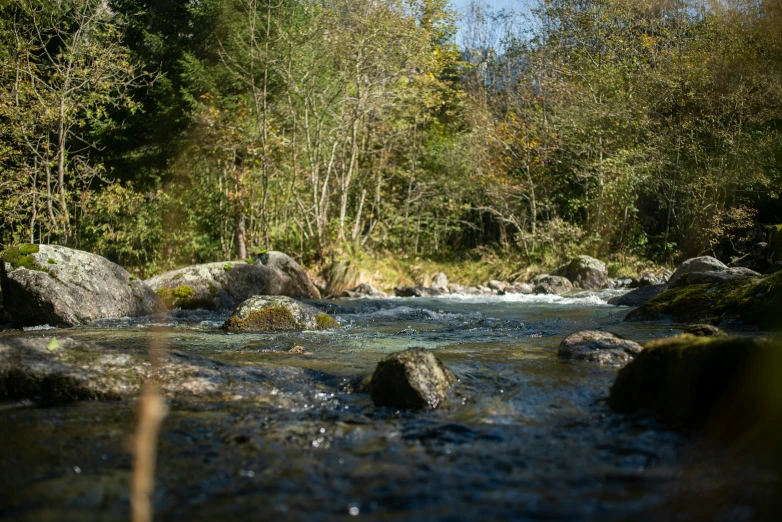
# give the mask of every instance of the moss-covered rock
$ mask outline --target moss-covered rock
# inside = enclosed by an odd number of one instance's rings
[[[713,285],[693,285],[669,289],[628,314],[627,320],[669,320],[688,323],[724,324],[736,323],[766,329],[782,329],[782,271],[765,276],[744,278]]]
[[[194,310],[199,309],[212,310],[216,309],[215,302],[211,299],[197,297],[195,290],[190,286],[184,285],[173,288],[162,287],[157,293],[168,309],[179,308],[185,310]]]
[[[229,319],[224,323],[223,328],[230,331],[254,331],[258,332],[302,330],[339,328],[340,324],[334,319],[313,306],[302,303],[285,296],[254,296],[240,304]]]
[[[729,337],[701,337],[685,334],[673,338],[654,341],[646,345],[644,350],[619,372],[610,392],[609,406],[621,413],[649,413],[665,423],[686,428],[702,428],[708,423],[716,423],[730,419],[730,424],[739,429],[746,428],[740,423],[759,420],[782,403],[782,387],[777,385],[779,372],[782,368],[782,349],[779,344],[763,338]]]
[[[0,254],[0,259],[11,266],[11,271],[21,268],[31,270],[35,270],[48,273],[47,267],[37,264],[34,255],[39,253],[40,249],[40,245],[30,244],[22,244],[8,248]]]

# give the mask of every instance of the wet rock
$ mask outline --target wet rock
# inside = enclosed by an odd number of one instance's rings
[[[443,295],[443,291],[437,289],[420,286],[416,286],[412,287],[396,287],[394,290],[396,296],[401,297],[429,297]]]
[[[625,364],[629,361],[643,349],[641,345],[633,341],[622,338],[610,332],[598,331],[582,331],[570,335],[564,339],[558,347],[557,356],[562,359],[570,359],[583,360],[602,364],[617,365]]]
[[[640,306],[666,290],[667,285],[663,284],[659,284],[655,285],[651,285],[638,288],[627,293],[626,294],[609,299],[608,303],[615,306],[621,306],[636,307]]]
[[[728,269],[727,265],[715,258],[710,256],[701,256],[703,257],[692,258],[685,261],[679,266],[670,278],[668,282],[670,286],[675,286],[677,282],[684,274],[702,272],[720,272]]]
[[[271,390],[267,375],[255,368],[246,368],[229,365],[201,357],[174,352],[165,352],[154,369],[149,363],[146,350],[114,349],[68,338],[17,337],[0,340],[0,400],[34,399],[45,405],[85,400],[114,400],[136,396],[147,377],[154,379],[167,396],[229,396],[244,395],[251,396]]]
[[[534,294],[550,294],[561,295],[569,292],[573,290],[573,285],[570,280],[564,277],[554,275],[542,274],[537,276],[532,280],[533,290]]]
[[[768,243],[766,251],[767,260],[770,265],[778,270],[782,269],[782,224],[769,227]]]
[[[777,383],[782,347],[762,338],[731,337],[698,337],[691,335],[683,335],[672,338],[649,342],[638,356],[620,371],[612,387],[608,404],[619,413],[647,412],[657,417],[660,421],[682,427],[699,428],[711,421],[723,422],[732,429],[743,430],[752,427],[751,421],[764,416],[763,408],[768,404],[768,387]],[[738,412],[738,418],[729,419]]]
[[[4,250],[0,264],[0,281],[6,310],[13,322],[21,326],[48,325],[66,327],[89,323],[95,320],[149,315],[164,309],[161,301],[144,282],[136,280],[123,268],[100,256],[86,252],[55,245],[34,245],[24,244]]]
[[[358,298],[361,297],[384,298],[389,297],[386,293],[367,284],[363,283],[352,289],[341,293],[338,297]]]
[[[446,288],[446,292],[450,294],[460,294],[465,293],[465,287],[461,285],[453,283],[448,283],[447,287]]]
[[[765,276],[746,277],[713,285],[691,285],[668,289],[628,314],[626,320],[671,320],[677,322],[715,324],[734,324],[770,329],[782,329],[782,284],[782,271]]]
[[[254,257],[255,262],[267,267],[281,274],[287,275],[287,280],[283,280],[283,288],[280,295],[299,298],[317,299],[321,299],[321,293],[298,263],[289,256],[283,253],[275,251],[270,251]]]
[[[394,408],[431,409],[437,408],[446,398],[447,391],[456,381],[454,374],[438,359],[429,351],[422,348],[412,348],[407,350],[391,354],[379,362],[369,382],[365,387],[369,389],[373,402],[378,406],[385,406]]]
[[[608,280],[608,272],[604,263],[592,257],[583,255],[574,259],[569,263],[557,269],[552,275],[562,276],[566,278],[577,288],[594,290],[603,288],[606,284]]]
[[[432,279],[431,288],[447,292],[448,291],[449,283],[448,279],[445,273],[441,272],[435,274]]]
[[[716,284],[743,278],[762,275],[747,268],[739,267],[737,268],[729,268],[719,271],[714,271],[692,272],[682,274],[675,282],[669,285],[672,288],[683,286],[703,284]]]
[[[725,337],[728,335],[722,330],[712,325],[704,324],[696,324],[687,326],[684,330],[683,333],[692,335],[700,337]]]
[[[230,331],[255,331],[260,332],[323,329],[339,328],[340,324],[334,319],[315,307],[295,300],[286,296],[253,296],[240,304],[229,319],[224,323],[223,328]]]

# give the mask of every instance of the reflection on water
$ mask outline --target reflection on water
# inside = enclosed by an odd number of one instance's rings
[[[561,362],[554,356],[563,336],[581,329],[603,328],[640,342],[678,332],[670,326],[622,323],[626,310],[605,306],[606,293],[570,298],[551,296],[458,297],[425,299],[353,300],[319,303],[345,326],[339,331],[262,334],[224,333],[218,329],[225,317],[209,313],[177,314],[138,321],[117,321],[57,333],[106,345],[136,349],[145,346],[149,325],[167,325],[172,350],[207,356],[231,364],[306,368],[307,372],[282,375],[272,393],[287,399],[219,404],[177,399],[163,428],[156,502],[159,520],[208,520],[259,519],[326,520],[354,516],[375,520],[513,519],[518,520],[668,520],[673,511],[687,519],[700,517],[699,505],[724,506],[726,520],[756,519],[768,499],[770,477],[743,464],[740,469],[724,455],[696,453],[696,441],[642,419],[629,419],[611,413],[603,403],[617,370],[578,362]],[[0,515],[9,520],[114,520],[127,518],[130,459],[127,450],[133,419],[132,403],[82,403],[48,410],[25,405],[0,412]],[[402,412],[375,408],[366,395],[349,393],[348,380],[371,372],[380,357],[413,346],[431,349],[461,378],[445,407],[433,412]],[[305,348],[305,355],[290,351],[295,345]]]

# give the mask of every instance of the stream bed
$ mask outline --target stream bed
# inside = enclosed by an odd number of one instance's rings
[[[164,326],[168,349],[208,357],[228,364],[261,367],[270,374],[274,389],[262,400],[200,401],[196,399],[171,400],[160,438],[155,496],[156,520],[421,520],[760,520],[773,503],[776,478],[756,463],[645,419],[613,414],[604,403],[618,369],[556,358],[557,346],[566,335],[583,329],[605,329],[641,343],[680,332],[674,324],[623,323],[627,310],[604,304],[611,293],[584,293],[567,299],[555,296],[506,296],[334,301],[315,303],[344,324],[340,330],[264,334],[226,333],[218,329],[227,316],[195,311],[139,320],[112,321],[81,328],[0,334],[69,337],[108,346],[142,349],[149,341],[150,326]],[[134,401],[106,401],[43,408],[28,403],[0,404],[0,519],[47,521],[127,520],[129,515],[130,440],[134,426]],[[459,378],[446,404],[434,411],[410,412],[375,407],[367,394],[351,393],[349,383],[358,376],[370,374],[383,356],[415,345],[432,350]]]

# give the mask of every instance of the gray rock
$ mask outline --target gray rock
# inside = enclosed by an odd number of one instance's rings
[[[286,296],[253,296],[240,304],[222,327],[230,331],[282,331],[339,328],[339,323],[316,307],[300,302]]]
[[[668,285],[663,284],[657,284],[642,287],[631,291],[623,295],[612,298],[608,301],[609,304],[619,306],[638,307],[665,291]]]
[[[431,287],[432,288],[443,291],[447,291],[449,286],[449,282],[447,276],[442,272],[438,272],[440,273],[435,274],[432,280]]]
[[[608,273],[604,263],[592,257],[583,255],[574,259],[569,263],[557,269],[553,274],[554,275],[566,277],[576,288],[589,289],[600,289],[604,287],[608,280]]]
[[[727,337],[727,333],[715,326],[707,324],[695,324],[687,326],[684,330],[683,333],[701,337]]]
[[[6,250],[0,263],[0,278],[6,310],[13,322],[21,326],[49,325],[67,327],[88,323],[97,320],[148,315],[164,310],[162,302],[144,282],[135,280],[125,269],[98,255],[55,245],[24,245]]]
[[[394,290],[396,296],[401,297],[429,297],[443,295],[443,291],[437,289],[420,286],[416,286],[412,287],[396,287]]]
[[[82,400],[114,400],[136,396],[147,377],[155,379],[163,393],[169,396],[214,396],[218,399],[240,395],[257,396],[261,393],[270,393],[273,387],[267,376],[256,368],[232,366],[201,357],[175,352],[164,352],[154,370],[149,362],[146,349],[109,348],[70,338],[32,337],[0,339],[0,400],[35,399],[45,405],[58,404]]]
[[[709,256],[701,256],[703,257],[692,258],[687,260],[680,265],[670,278],[668,284],[674,286],[683,275],[688,273],[705,272],[720,272],[726,270],[728,268],[725,264],[713,257]]]
[[[669,287],[672,288],[700,284],[717,284],[738,279],[755,276],[759,276],[760,274],[749,269],[745,268],[726,268],[721,271],[690,272],[681,275],[675,282],[670,284]]]
[[[537,276],[532,280],[533,290],[534,294],[550,294],[561,295],[569,292],[573,290],[573,285],[570,280],[564,277],[554,275],[542,274]]]
[[[505,287],[505,294],[531,294],[534,292],[534,288],[532,285],[525,283],[514,283]]]
[[[169,307],[188,309],[202,308],[216,310],[230,310],[238,304],[255,295],[283,295],[295,288],[289,276],[279,270],[260,264],[249,264],[245,262],[225,262],[196,265],[161,274],[146,281],[149,286],[164,299]],[[309,297],[296,294],[291,297]]]
[[[310,299],[321,299],[321,293],[298,263],[289,256],[283,253],[275,251],[270,251],[255,257],[255,261],[284,275],[287,279],[283,278],[281,295],[292,297]]]
[[[495,290],[501,292],[506,290],[508,284],[504,282],[497,280],[490,280],[487,285],[490,289]]]
[[[385,298],[389,296],[386,293],[380,290],[375,288],[368,284],[363,283],[350,290],[344,292],[337,297],[357,298],[362,297]]]
[[[446,399],[447,391],[457,379],[451,371],[437,358],[430,352],[421,348],[411,348],[404,351],[391,354],[379,362],[368,385],[373,402],[378,406],[384,406],[396,408],[435,409]]]
[[[558,358],[582,360],[603,364],[618,365],[626,363],[643,350],[641,345],[633,341],[624,339],[610,332],[598,331],[582,331],[570,335],[563,340],[559,346],[557,353]]]

